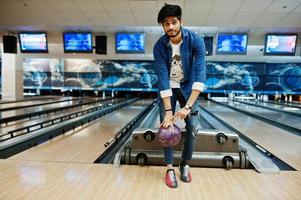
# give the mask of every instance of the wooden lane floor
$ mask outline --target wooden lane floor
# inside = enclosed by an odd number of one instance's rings
[[[301,114],[301,105],[300,108],[295,107],[291,107],[288,105],[281,104],[283,105],[277,104],[273,104],[265,102],[257,102],[258,105],[260,105],[270,108],[277,109],[290,112],[295,113]],[[254,101],[251,102],[254,103]]]
[[[49,141],[29,149],[14,156],[8,159],[27,160],[38,160],[60,162],[74,162],[93,163],[105,150],[104,144],[118,132],[123,127],[142,111],[142,110],[153,101],[149,100],[141,100],[112,113],[102,117],[85,126],[74,131],[70,131]]]
[[[293,167],[297,170],[301,171],[301,137],[279,128],[259,120],[253,118],[241,113],[234,111],[231,109],[208,101],[204,102],[202,101],[201,105],[215,115],[223,120],[255,142],[285,162]],[[254,109],[254,107],[251,108]],[[252,112],[252,110],[249,111]]]
[[[0,99],[0,104],[4,104],[15,103],[19,102],[32,101],[40,100],[49,99],[65,98],[71,98],[73,97],[63,96],[33,96],[33,97],[31,96],[27,97],[29,96],[25,97],[24,97],[16,101],[10,100],[6,100]]]
[[[264,101],[268,103],[283,105],[296,107],[294,106],[299,107],[301,108],[301,101],[282,101],[284,100],[280,101],[276,101],[271,100],[267,101]]]
[[[77,99],[79,98],[67,97],[51,97],[49,98],[37,99],[22,101],[12,102],[8,103],[4,103],[0,104],[0,109],[15,107],[24,106],[29,106],[42,103],[49,103],[55,101],[61,101],[68,100],[72,101],[73,99]]]
[[[134,199],[153,200],[169,199],[176,200],[208,200],[258,200],[300,200],[301,182],[301,172],[282,172],[279,174],[262,174],[258,173],[253,170],[245,170],[235,169],[229,170],[210,168],[191,168],[193,179],[191,183],[184,183],[179,180],[179,172],[175,168],[178,180],[178,188],[174,189],[168,188],[164,182],[165,167],[147,166],[143,167],[131,165],[126,165],[116,168],[110,165],[79,163],[66,163],[31,161],[0,160],[0,200],[25,199],[41,199],[45,200],[62,199],[66,200],[87,199],[98,199],[130,200]]]
[[[247,105],[247,104],[230,101],[231,102],[227,102],[226,104],[244,111],[247,111],[251,113],[280,123],[284,123],[289,126],[297,128],[301,130],[301,117],[299,116],[293,115],[286,113],[281,112],[260,107],[257,105]]]
[[[70,114],[72,113],[81,111],[83,109],[88,109],[94,107],[95,105],[84,105],[80,107],[75,107],[63,112],[50,113],[47,115],[38,116],[30,119],[27,118],[22,120],[18,120],[18,122],[12,123],[11,123],[8,125],[2,124],[4,125],[0,126],[0,138],[1,140],[1,135],[8,133],[10,131],[15,130],[19,128],[25,127],[34,124],[41,123],[41,122],[53,119]],[[103,101],[97,104],[96,105],[99,106],[108,103],[113,102],[110,100],[106,100],[108,101]]]

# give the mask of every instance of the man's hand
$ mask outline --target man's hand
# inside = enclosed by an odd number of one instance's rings
[[[173,126],[174,122],[174,117],[171,111],[169,111],[165,113],[164,121],[161,123],[160,127],[167,128],[170,126]]]
[[[182,120],[186,118],[190,112],[192,110],[183,108],[181,109],[177,112],[176,111],[175,118],[176,119],[182,119]]]

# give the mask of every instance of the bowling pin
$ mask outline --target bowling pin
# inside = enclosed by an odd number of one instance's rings
[[[264,101],[268,101],[268,95],[264,95],[263,100]]]

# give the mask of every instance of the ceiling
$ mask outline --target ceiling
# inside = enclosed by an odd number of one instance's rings
[[[176,4],[180,5],[183,9],[183,13],[184,25],[204,34],[214,34],[220,32],[250,32],[254,33],[275,32],[297,32],[301,33],[301,0],[174,0],[170,1],[152,0],[0,0],[0,32],[7,33],[14,33],[20,31],[32,31],[36,30],[50,32],[76,31],[90,31],[98,33],[104,33],[120,31],[145,31],[158,32],[162,31],[156,20],[158,11],[165,3]]]

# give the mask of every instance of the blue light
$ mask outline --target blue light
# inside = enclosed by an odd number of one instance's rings
[[[229,54],[245,54],[247,50],[247,35],[245,34],[220,34],[218,35],[217,44],[217,53],[224,54],[222,53]]]
[[[68,53],[77,52],[92,52],[93,49],[92,44],[92,34],[90,33],[64,33],[64,48],[65,52],[70,52]]]
[[[116,52],[119,53],[144,53],[145,49],[145,37],[144,33],[117,33],[116,36]]]

